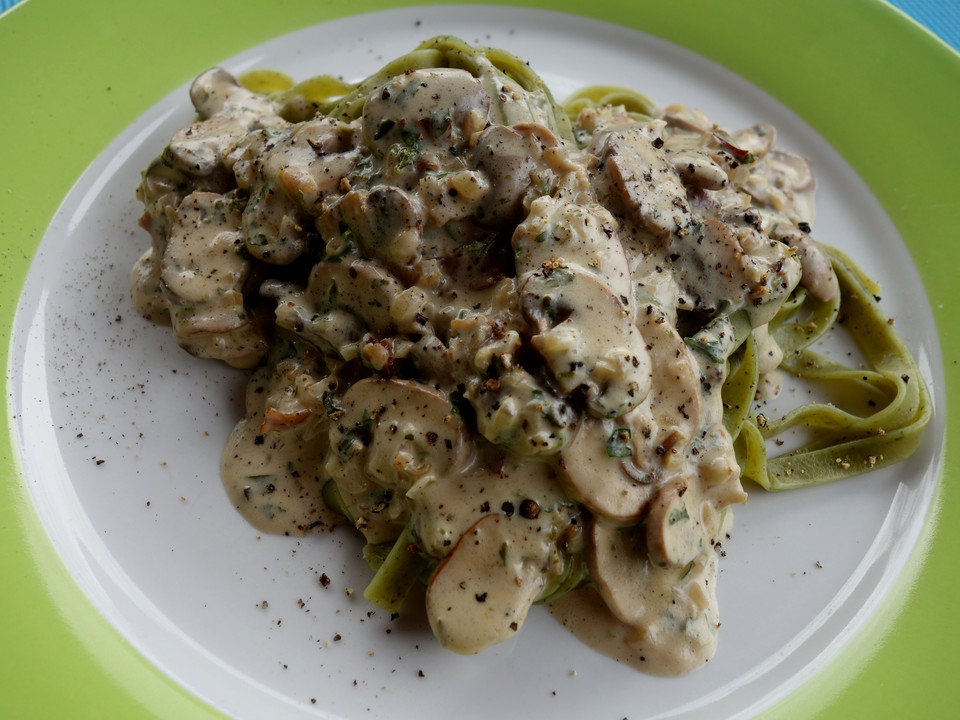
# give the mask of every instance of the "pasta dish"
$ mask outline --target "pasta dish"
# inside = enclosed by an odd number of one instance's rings
[[[590,645],[650,673],[674,675],[698,668],[715,653],[719,624],[716,589],[719,548],[732,524],[731,506],[745,501],[744,481],[775,491],[832,481],[898,462],[914,450],[931,410],[916,364],[878,306],[876,286],[848,257],[813,240],[815,178],[808,161],[776,145],[776,129],[765,123],[731,132],[686,105],[657,106],[636,91],[594,85],[559,104],[532,69],[511,54],[441,35],[356,84],[322,75],[300,83],[264,70],[237,79],[219,67],[200,74],[190,89],[198,119],[177,132],[144,174],[138,191],[151,244],[132,270],[131,285],[138,312],[154,322],[170,323],[174,340],[189,353],[250,370],[245,411],[222,454],[222,477],[231,502],[263,531],[303,535],[346,521],[362,533],[372,573],[367,600],[397,613],[409,597],[422,597],[433,632],[446,648],[469,655],[514,636],[538,602]],[[756,400],[775,396],[787,376],[828,388],[831,401],[805,403],[777,419],[757,413]],[[855,339],[865,362],[849,368],[812,349],[829,333],[842,331]]]

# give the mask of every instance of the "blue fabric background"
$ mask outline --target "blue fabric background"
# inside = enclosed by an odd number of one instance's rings
[[[890,4],[898,8],[933,32],[950,45],[956,50],[960,51],[960,0],[889,0]]]

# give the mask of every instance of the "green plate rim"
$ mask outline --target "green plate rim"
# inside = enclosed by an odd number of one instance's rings
[[[845,156],[879,199],[904,239],[920,272],[938,328],[945,369],[945,426],[952,429],[960,404],[951,402],[960,374],[956,363],[960,325],[953,310],[953,276],[960,251],[955,225],[960,145],[950,142],[960,110],[960,55],[883,0],[810,0],[798,2],[687,0],[683,4],[649,0],[595,0],[586,6],[573,0],[530,0],[492,3],[569,12],[632,27],[689,48],[720,63],[771,93],[800,115]],[[31,257],[57,207],[85,168],[113,138],[158,100],[205,68],[269,39],[315,23],[354,14],[356,2],[292,0],[265,5],[261,0],[234,0],[228,6],[211,0],[171,0],[147,4],[105,0],[81,4],[64,0],[27,0],[0,16],[0,95],[4,100],[0,161],[0,334],[9,358],[12,322]],[[165,717],[209,719],[220,715],[156,669],[115,631],[86,599],[58,557],[32,504],[12,433],[9,370],[6,385],[7,408],[0,431],[9,440],[0,452],[0,573],[5,591],[0,592],[0,695],[6,717]],[[946,480],[952,472],[954,443],[948,434],[944,442],[944,462],[931,517],[903,575],[873,616],[831,663],[763,716],[768,718],[941,717],[960,704],[960,685],[953,676],[952,649],[960,645],[960,623],[949,622],[960,583],[952,563],[960,540],[960,499]],[[364,12],[438,2],[371,0],[363,5]]]

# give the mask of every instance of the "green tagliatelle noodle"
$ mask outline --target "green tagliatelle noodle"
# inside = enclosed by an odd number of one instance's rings
[[[563,108],[573,122],[581,110],[588,108],[600,108],[606,106],[618,106],[623,107],[629,117],[639,120],[650,118],[657,108],[652,101],[643,94],[623,87],[604,85],[593,85],[582,88],[574,93],[564,101]]]
[[[730,412],[728,429],[733,434],[742,476],[772,491],[792,489],[838,480],[901,461],[916,450],[920,436],[931,415],[929,396],[915,360],[880,308],[875,296],[876,286],[846,255],[829,248],[841,290],[835,302],[819,303],[808,297],[782,310],[774,336],[786,356],[780,368],[804,380],[825,384],[836,397],[865,396],[874,398],[870,414],[858,414],[833,404],[814,402],[802,405],[775,421],[749,412]],[[752,408],[757,379],[757,360],[754,342],[745,343],[738,368],[731,373],[723,395],[728,408]],[[811,350],[809,346],[836,324],[840,324],[854,337],[870,368],[848,367]],[[795,428],[805,428],[810,438],[801,448],[771,458],[767,451],[767,442]],[[805,319],[783,321],[784,316],[803,315],[807,311]]]
[[[390,62],[380,70],[357,84],[353,90],[342,97],[329,111],[328,115],[348,120],[358,118],[370,93],[381,87],[393,77],[408,70],[436,68],[453,68],[465,70],[481,80],[495,102],[494,111],[500,114],[499,120],[509,125],[512,119],[505,114],[507,110],[505,104],[496,102],[497,98],[512,85],[520,89],[531,103],[543,98],[550,110],[555,125],[549,129],[569,140],[573,138],[571,124],[566,113],[553,99],[551,93],[537,73],[515,55],[500,49],[473,46],[454,36],[444,35],[425,41],[413,51]]]

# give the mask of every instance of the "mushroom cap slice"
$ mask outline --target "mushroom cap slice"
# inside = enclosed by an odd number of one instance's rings
[[[632,431],[633,464],[646,475],[657,474],[675,469],[683,462],[686,450],[704,419],[704,409],[700,391],[700,375],[697,363],[683,339],[666,318],[661,308],[650,303],[638,308],[638,323],[651,359],[651,389],[641,404],[621,419],[623,425]]]
[[[737,227],[713,218],[705,218],[702,223],[697,243],[692,246],[696,257],[682,270],[682,281],[685,286],[689,301],[696,297],[696,304],[713,308],[728,307],[728,313],[740,305],[746,308],[754,327],[770,321],[780,305],[780,300],[786,298],[800,280],[800,262],[784,244],[770,239],[752,227]]]
[[[351,190],[340,201],[338,207],[342,222],[354,233],[363,255],[380,259],[389,267],[401,270],[411,269],[420,263],[423,228],[422,210],[419,203],[401,189],[390,186],[380,186],[370,190]]]
[[[781,213],[794,222],[813,222],[815,214],[814,192],[816,188],[816,180],[808,159],[782,149],[773,149],[756,163],[743,189],[762,207],[770,208]]]
[[[254,257],[264,262],[279,265],[291,265],[305,252],[308,243],[307,224],[301,216],[297,202],[284,191],[278,179],[262,175],[256,178],[250,189],[250,196],[243,213],[243,232],[246,250]]]
[[[758,122],[750,127],[742,129],[732,133],[732,137],[737,147],[759,157],[765,155],[775,148],[777,137],[776,127],[768,122]]]
[[[353,170],[359,154],[354,146],[355,136],[351,126],[340,124],[329,118],[321,117],[280,130],[263,130],[244,139],[230,155],[238,186],[248,190],[248,201],[244,213],[244,233],[247,250],[254,256],[270,264],[287,265],[296,261],[315,239],[313,232],[314,218],[324,207],[328,196],[339,194],[342,181]]]
[[[658,566],[668,568],[683,568],[705,549],[706,534],[701,518],[700,497],[692,482],[676,480],[662,487],[651,505],[646,525],[646,544],[651,562]]]
[[[276,113],[276,108],[269,98],[252,92],[244,87],[226,70],[216,67],[199,74],[190,87],[191,99],[201,119],[176,131],[172,138],[167,151],[173,163],[192,175],[208,176],[223,168],[227,156],[248,133],[262,127],[282,128],[290,124]]]
[[[543,358],[560,389],[566,393],[583,390],[589,411],[595,416],[611,418],[621,416],[640,404],[650,389],[650,358],[642,336],[621,300],[596,278],[580,270],[557,265],[530,275],[522,287],[520,295],[522,311],[537,331],[530,341]]]
[[[755,286],[759,278],[749,278],[747,272],[748,255],[744,250],[734,229],[729,225],[713,218],[706,218],[702,225],[702,238],[694,249],[698,262],[691,265],[691,270],[687,271],[686,284],[689,288],[697,288],[702,297],[701,302],[715,309],[725,302],[738,306],[742,305],[751,288]],[[698,277],[689,276],[692,272],[700,272]]]
[[[423,550],[433,557],[442,558],[449,554],[458,540],[482,517],[491,513],[516,515],[530,520],[549,514],[555,525],[563,525],[578,508],[567,497],[552,467],[544,462],[526,461],[509,454],[501,457],[482,457],[463,473],[448,473],[428,483],[416,485],[406,493],[416,509],[416,533]]]
[[[779,227],[772,232],[772,236],[796,250],[802,269],[800,284],[808,290],[820,301],[827,302],[834,300],[839,293],[839,283],[833,268],[830,257],[820,244],[809,235],[798,228],[788,226],[784,228]]]
[[[262,366],[253,373],[247,385],[245,417],[238,422],[227,441],[221,457],[221,478],[229,500],[251,525],[264,532],[301,536],[342,524],[342,519],[324,504],[321,491],[323,483],[319,476],[328,451],[327,415],[311,409],[310,387],[326,370],[315,364],[309,353],[286,359],[274,367]]]
[[[591,544],[588,557],[591,573],[598,591],[611,611],[619,620],[635,628],[644,628],[648,637],[667,634],[684,635],[686,618],[698,618],[705,612],[716,615],[716,601],[711,574],[716,575],[717,554],[709,547],[682,566],[666,568],[653,564],[647,556],[642,526],[624,527],[596,518],[591,529]]]
[[[700,110],[679,103],[666,106],[660,113],[661,117],[666,121],[668,127],[702,135],[711,131],[714,125],[704,113]]]
[[[545,263],[554,263],[559,260],[569,266],[575,266],[594,273],[604,280],[613,294],[622,299],[632,295],[631,277],[626,253],[615,232],[618,223],[603,206],[569,202],[552,196],[543,196],[534,201],[526,218],[517,227],[512,237],[517,276],[540,270]]]
[[[253,368],[268,350],[269,346],[259,326],[244,306],[243,285],[250,271],[250,262],[236,251],[241,243],[240,214],[227,197],[211,192],[193,192],[180,203],[160,264],[160,286],[169,303],[174,336],[179,345],[195,356],[220,359],[236,367]]]
[[[393,276],[375,263],[357,259],[344,262],[321,262],[314,266],[308,282],[307,295],[319,311],[337,308],[347,310],[363,320],[369,331],[376,336],[384,335],[393,324],[390,308],[394,300],[404,289],[401,283]]]
[[[419,483],[426,483],[452,472],[464,463],[466,455],[466,435],[446,395],[421,384],[407,380],[367,378],[352,385],[343,395],[330,428],[330,453],[326,466],[351,514],[370,543],[394,539],[409,515],[405,493]]]
[[[644,551],[642,525],[626,526],[596,518],[590,526],[590,544],[588,555],[591,575],[598,590],[609,608],[618,619],[630,625],[638,626],[647,620],[656,599],[651,596],[651,592],[656,592],[649,580],[651,567]]]
[[[603,173],[597,177],[600,182],[606,182],[605,192],[618,200],[637,224],[661,240],[666,240],[673,235],[684,237],[695,224],[687,199],[687,192],[676,170],[654,143],[660,138],[653,128],[647,131],[638,127],[599,132],[600,147],[595,150],[602,163]]]
[[[314,265],[306,289],[292,284],[273,280],[265,282],[260,289],[261,294],[279,301],[275,310],[277,325],[293,332],[326,351],[334,352],[347,361],[355,357],[366,332],[378,337],[384,337],[392,327],[391,305],[403,290],[402,284],[393,276],[374,263],[356,259],[339,262],[321,262]]]
[[[363,107],[362,128],[364,144],[386,155],[395,144],[411,143],[411,136],[424,146],[448,149],[472,123],[483,127],[488,117],[491,99],[479,80],[465,70],[453,68],[418,69],[395,77],[367,99]]]
[[[180,204],[161,263],[160,279],[169,297],[175,304],[205,304],[213,302],[226,293],[239,292],[250,270],[250,262],[237,252],[240,245],[240,212],[230,199],[222,195],[208,192],[192,192]]]
[[[470,528],[433,573],[426,592],[426,609],[432,630],[444,647],[461,654],[475,654],[494,644],[510,639],[519,631],[531,607],[550,579],[563,566],[552,533],[544,532],[545,517],[531,520],[520,517],[509,517],[498,513],[485,516]]]
[[[640,670],[666,676],[681,675],[703,665],[715,653],[719,626],[716,600],[717,554],[711,550],[700,555],[688,567],[677,569],[661,569],[649,563],[643,552],[642,532],[608,523],[596,522],[591,531],[592,548],[588,557],[594,584],[569,593],[550,603],[550,612],[587,644]]]
[[[671,155],[670,161],[677,173],[684,182],[695,187],[711,190],[718,190],[726,186],[728,179],[726,171],[711,158],[706,152],[690,149],[682,149]]]
[[[280,184],[290,197],[295,199],[306,213],[315,214],[325,198],[338,192],[344,178],[353,170],[358,158],[355,126],[344,124],[325,116],[318,116],[310,120],[296,125],[290,134],[273,140],[274,144],[261,158],[262,172],[278,179]]]
[[[652,306],[648,306],[639,312],[638,326],[644,338],[655,371],[651,382],[652,388],[645,401],[653,405],[661,427],[670,428],[670,432],[682,436],[684,444],[689,441],[700,424],[702,415],[702,401],[700,393],[700,376],[699,367],[683,337],[667,320],[663,310]]]
[[[543,156],[544,150],[557,146],[560,142],[553,133],[542,125],[534,123],[523,123],[512,126],[492,125],[481,132],[472,153],[477,169],[488,178],[489,188],[482,201],[476,218],[482,222],[494,224],[520,220],[524,210],[523,202],[528,190],[534,185],[536,174],[549,172],[549,167]]]
[[[596,515],[622,522],[634,522],[642,516],[656,492],[655,476],[643,477],[632,461],[633,448],[629,428],[619,427],[616,421],[587,418],[581,423],[570,443],[557,454],[558,471],[574,497]]]

